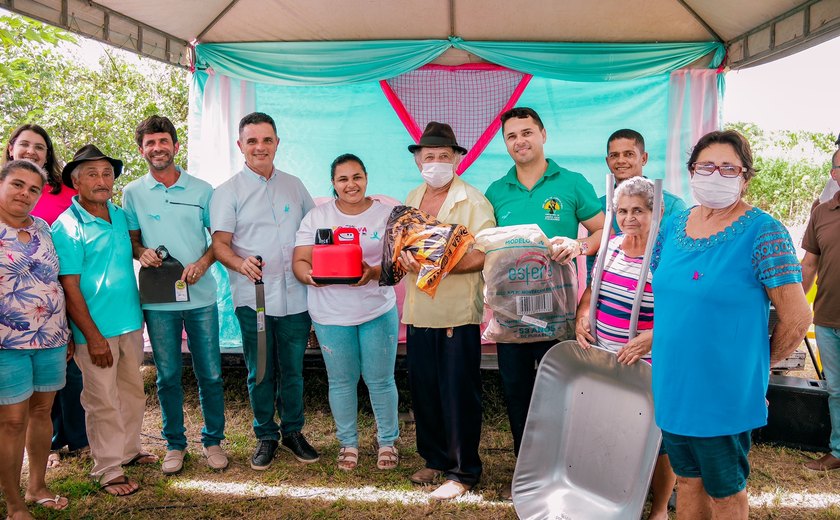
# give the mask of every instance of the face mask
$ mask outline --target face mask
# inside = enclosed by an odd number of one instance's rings
[[[716,171],[712,175],[706,176],[695,174],[691,178],[690,184],[694,198],[702,205],[712,209],[718,209],[725,208],[732,205],[737,202],[741,194],[741,176],[730,178],[720,176]]]
[[[421,173],[425,182],[434,188],[441,188],[450,182],[454,176],[454,168],[452,163],[441,163],[434,162],[423,164]]]

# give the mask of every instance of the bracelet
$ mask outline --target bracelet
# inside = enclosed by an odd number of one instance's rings
[[[579,256],[582,255],[586,255],[589,249],[589,244],[586,242],[582,240],[577,240],[580,250]]]

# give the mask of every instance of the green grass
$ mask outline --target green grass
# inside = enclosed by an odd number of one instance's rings
[[[483,480],[475,492],[482,500],[438,504],[417,500],[413,503],[385,500],[355,500],[333,491],[366,489],[362,497],[381,492],[422,499],[424,491],[408,482],[408,476],[424,464],[416,452],[414,423],[401,422],[400,465],[395,471],[376,471],[375,424],[363,385],[360,389],[360,466],[353,472],[338,471],[335,462],[338,448],[328,404],[326,377],[323,371],[306,371],[305,402],[307,421],[304,433],[321,454],[320,462],[309,465],[300,464],[286,451],[279,451],[271,468],[263,473],[251,470],[248,462],[254,446],[250,409],[243,370],[225,370],[226,440],[223,446],[231,457],[231,465],[224,473],[208,469],[201,455],[200,432],[202,421],[194,379],[189,371],[185,374],[185,424],[190,445],[184,471],[175,477],[163,477],[158,466],[129,468],[127,473],[141,483],[142,489],[131,497],[118,498],[103,494],[88,477],[91,461],[64,457],[62,467],[48,472],[48,482],[51,489],[71,499],[69,509],[61,512],[32,507],[35,518],[64,519],[195,519],[262,518],[362,520],[427,518],[492,520],[517,518],[511,504],[500,501],[500,493],[512,478],[515,462],[498,374],[484,371],[484,416],[481,453],[484,464]],[[753,470],[749,485],[750,494],[779,493],[779,500],[751,511],[750,519],[786,519],[840,520],[840,508],[833,506],[820,510],[790,507],[782,499],[785,492],[840,493],[840,474],[816,473],[801,468],[808,455],[795,450],[756,445],[751,454]],[[143,442],[145,447],[162,457],[166,446],[160,436],[160,415],[154,385],[154,368],[143,368],[148,397]],[[397,373],[401,412],[408,412],[410,405],[405,373]],[[219,492],[226,484],[236,486],[227,493]],[[298,487],[290,496],[289,486]]]

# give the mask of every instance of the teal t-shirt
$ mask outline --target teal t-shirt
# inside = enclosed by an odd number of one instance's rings
[[[142,327],[142,314],[140,308],[138,287],[134,271],[132,251],[125,212],[109,201],[108,206],[111,223],[93,216],[79,204],[78,195],[73,197],[72,205],[59,216],[52,226],[53,240],[60,264],[59,275],[80,275],[80,288],[94,322],[102,335],[107,338],[138,330]],[[75,342],[86,345],[86,340],[76,325],[70,320]]]
[[[537,224],[548,238],[558,236],[577,238],[579,223],[596,216],[601,210],[600,204],[593,187],[582,174],[559,167],[553,160],[548,159],[546,172],[529,191],[517,178],[515,166],[511,168],[505,176],[492,183],[488,188],[485,195],[492,205],[498,226],[508,226],[526,224]]]
[[[207,251],[210,222],[209,208],[214,189],[210,184],[194,177],[179,168],[180,175],[177,181],[168,188],[148,174],[130,183],[124,188],[123,203],[129,230],[140,230],[142,242],[145,247],[154,249],[161,245],[165,246],[171,255],[185,266],[196,261]],[[208,271],[194,284],[189,286],[190,301],[155,304],[146,304],[142,306],[144,310],[177,311],[202,308],[216,303],[216,280]]]
[[[651,263],[653,291],[655,295],[655,317],[652,351],[653,366],[652,381],[656,423],[663,431],[684,436],[710,437],[736,434],[766,425],[767,409],[765,402],[770,366],[770,343],[768,331],[769,305],[768,289],[790,284],[802,284],[801,268],[792,240],[783,224],[758,208],[752,208],[722,231],[707,238],[693,239],[685,232],[690,211],[680,212],[667,221],[658,236]]]

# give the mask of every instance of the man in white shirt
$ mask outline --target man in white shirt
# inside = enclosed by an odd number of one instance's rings
[[[317,462],[319,455],[300,433],[304,424],[303,401],[303,358],[311,327],[311,321],[307,311],[306,288],[294,277],[291,267],[296,232],[304,215],[315,205],[300,179],[274,168],[274,160],[279,142],[274,121],[268,114],[254,112],[240,120],[238,146],[245,159],[244,168],[216,189],[211,204],[211,224],[214,255],[228,270],[236,315],[241,326],[245,361],[249,372],[247,382],[254,419],[253,425],[258,444],[251,461],[251,468],[265,471],[270,465],[282,434],[282,446],[303,463]],[[264,378],[258,382],[258,336],[265,333]],[[259,280],[264,281],[265,301],[264,321],[258,314],[255,283]],[[278,412],[280,416],[280,426],[274,418]]]

